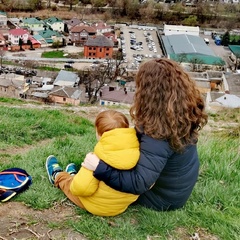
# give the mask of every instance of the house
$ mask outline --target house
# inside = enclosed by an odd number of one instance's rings
[[[1,74],[0,77],[0,95],[5,97],[18,98],[23,97],[24,95],[27,91],[29,87],[25,80],[23,75],[13,74],[15,73],[12,73],[8,74]]]
[[[48,45],[47,40],[46,42],[45,38],[38,34],[36,34],[32,36],[36,41],[40,43],[41,47],[47,47]]]
[[[93,58],[93,59],[97,58],[101,59],[102,58],[112,58],[113,50],[113,41],[109,40],[109,39],[102,35],[98,35],[98,36],[91,38],[90,37],[84,45],[84,57],[87,58]]]
[[[111,32],[106,32],[108,33],[104,33],[102,34],[110,40],[113,41],[114,45],[114,47],[118,47],[118,40],[116,34]]]
[[[87,25],[86,22],[74,17],[75,18],[69,19],[71,20],[66,20],[65,23],[67,27],[68,31],[73,27],[78,26],[82,26]]]
[[[100,105],[104,106],[113,105],[119,106],[121,105],[125,105],[130,106],[133,102],[134,94],[136,93],[126,91],[126,89],[119,89],[119,90],[106,86],[101,89],[100,96]]]
[[[53,83],[54,86],[66,86],[73,87],[78,86],[80,79],[76,73],[64,70],[61,70],[58,74],[56,78]]]
[[[37,18],[31,17],[30,18],[26,18],[22,19],[22,21],[20,25],[23,28],[29,29],[29,31],[37,32],[38,31],[43,30],[45,25],[46,25],[45,22]]]
[[[55,42],[58,42],[63,43],[64,39],[64,36],[61,34],[59,32],[48,29],[49,30],[44,30],[38,31],[38,35],[42,36],[47,43],[49,47],[51,45]]]
[[[64,22],[60,19],[56,17],[51,17],[43,21],[52,29],[52,30],[60,32],[64,32]]]
[[[25,44],[26,44],[29,37],[29,33],[28,31],[21,28],[17,28],[19,29],[11,29],[9,30],[9,34],[8,39],[12,45],[19,45],[19,40],[21,39],[24,45]]]
[[[97,34],[102,35],[102,34],[111,32],[113,30],[112,27],[101,21],[99,22],[93,23],[92,26],[93,27],[96,29]]]
[[[84,26],[76,26],[70,29],[69,34],[69,42],[75,45],[79,45],[83,46],[90,36],[91,37],[92,37],[96,35],[96,31],[95,28],[92,27],[87,25],[82,25]]]
[[[35,48],[41,48],[41,42],[36,39],[32,36],[30,34],[29,39],[30,43],[31,41],[31,48],[37,49]]]
[[[80,104],[80,102],[81,90],[77,88],[66,86],[55,86],[52,90],[48,95],[48,101],[51,102],[63,104],[70,104],[75,105],[75,106]]]

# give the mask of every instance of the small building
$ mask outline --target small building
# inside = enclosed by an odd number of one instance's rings
[[[24,78],[24,76],[16,74],[11,73],[9,74],[1,74],[0,77],[0,95],[6,97],[17,98],[22,98],[29,88],[29,86],[26,82]]]
[[[48,45],[52,45],[54,42],[58,42],[63,43],[64,36],[60,33],[57,31],[52,30],[48,29],[49,30],[44,30],[38,31],[38,34],[44,38]]]
[[[100,105],[104,106],[108,106],[117,105],[115,106],[125,105],[130,106],[133,102],[134,94],[136,93],[132,92],[129,92],[125,89],[115,89],[111,87],[107,86],[103,88],[102,87],[100,94]]]
[[[106,37],[102,35],[98,35],[98,36],[91,38],[88,39],[84,46],[84,57],[86,58],[90,58],[94,59],[99,58],[99,59],[106,58],[112,58],[113,50],[114,43]]]
[[[68,104],[75,105],[75,106],[80,104],[80,100],[81,90],[77,88],[65,86],[55,86],[52,90],[48,95],[48,101],[51,102],[62,104]]]
[[[58,74],[56,78],[53,83],[54,86],[66,86],[73,87],[78,86],[80,79],[76,73],[64,70],[61,70]]]

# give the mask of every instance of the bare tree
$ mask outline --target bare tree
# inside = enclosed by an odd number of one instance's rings
[[[69,5],[69,10],[71,11],[73,9],[73,5],[77,4],[79,1],[75,0],[65,0],[64,3],[64,4]]]
[[[0,49],[0,60],[1,58],[0,63],[2,69],[2,64],[4,56],[6,55],[6,51],[2,49]]]
[[[91,68],[86,68],[83,70],[79,71],[79,76],[81,80],[81,83],[84,84],[88,98],[88,102],[92,103],[96,102],[99,94],[100,89],[104,86],[116,81],[118,76],[120,76],[126,78],[127,76],[127,72],[122,60],[114,59],[108,59],[106,62],[97,64],[97,65]]]

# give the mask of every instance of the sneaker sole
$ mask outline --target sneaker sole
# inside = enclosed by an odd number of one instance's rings
[[[52,179],[51,178],[50,174],[48,170],[48,163],[50,159],[50,158],[55,157],[54,155],[50,155],[50,157],[49,155],[46,161],[46,164],[45,164],[48,175],[48,178],[51,184],[54,185],[54,183]]]

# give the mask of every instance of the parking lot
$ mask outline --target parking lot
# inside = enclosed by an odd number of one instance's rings
[[[137,26],[132,25],[134,26],[123,26],[121,27],[121,31],[122,33],[120,37],[120,41],[121,47],[125,56],[125,62],[126,62],[129,69],[138,69],[139,64],[143,61],[146,60],[154,58],[159,58],[162,56],[162,52],[160,47],[158,38],[157,36],[155,27]]]

